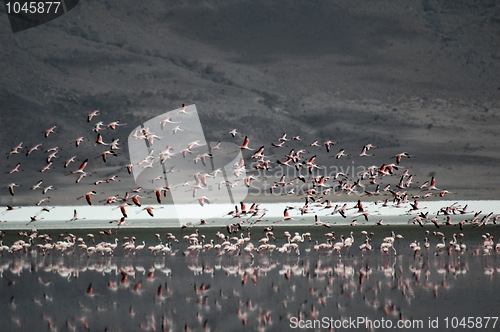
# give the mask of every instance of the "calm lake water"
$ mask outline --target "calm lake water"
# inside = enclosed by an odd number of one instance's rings
[[[483,235],[488,233],[496,240],[500,234],[497,226],[467,227],[462,231],[456,226],[434,228],[409,225],[394,227],[383,226],[295,227],[290,233],[310,233],[311,238],[298,243],[298,248],[283,252],[277,250],[287,242],[283,234],[288,228],[275,226],[269,243],[277,246],[276,250],[244,251],[249,242],[258,248],[265,233],[262,227],[251,229],[251,240],[242,244],[234,251],[219,249],[187,250],[189,243],[182,238],[195,232],[195,228],[175,229],[114,229],[111,234],[99,234],[99,230],[71,230],[77,240],[80,236],[87,246],[95,246],[102,241],[119,243],[112,253],[89,253],[77,244],[63,251],[52,248],[44,252],[35,245],[43,243],[42,233],[49,235],[53,244],[69,235],[60,231],[40,232],[31,247],[15,252],[3,251],[0,255],[1,290],[0,305],[2,331],[183,331],[231,331],[244,330],[282,331],[300,327],[317,327],[310,330],[349,330],[372,331],[397,330],[398,321],[403,321],[410,331],[448,330],[493,331],[494,318],[486,324],[486,317],[499,316],[498,304],[500,263],[500,254],[494,250],[485,250]],[[335,251],[331,249],[314,249],[315,242],[326,243],[328,231],[334,233],[336,243],[343,235],[348,238],[352,230],[354,239],[352,247]],[[215,235],[219,231],[228,235],[226,228],[199,228],[199,240],[204,235],[203,244],[223,242]],[[385,253],[379,249],[392,230],[405,238],[394,241],[394,248]],[[11,246],[18,239],[29,240],[14,231],[4,231],[3,245]],[[460,252],[448,245],[454,234],[464,233],[462,243],[468,247]],[[372,251],[361,251],[358,247],[366,241],[362,230],[375,233],[371,239]],[[158,244],[172,243],[170,252],[153,254],[147,248]],[[123,242],[134,237],[136,245],[146,244],[144,250],[123,250]],[[446,247],[438,252],[435,247],[443,240],[433,235],[433,231],[443,231]],[[474,317],[474,327],[461,329],[460,320]],[[249,233],[244,229],[232,235],[243,239]],[[425,248],[425,229],[430,231],[429,248]],[[410,244],[416,240],[422,248],[415,253]],[[167,232],[172,232],[180,242],[166,239]],[[362,325],[364,318],[373,321],[371,326]],[[88,233],[93,233],[95,243],[89,238]]]

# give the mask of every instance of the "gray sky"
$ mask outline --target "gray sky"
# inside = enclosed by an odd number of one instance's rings
[[[136,186],[124,167],[129,162],[126,139],[130,132],[144,121],[186,104],[196,104],[208,141],[242,143],[244,135],[250,136],[252,149],[265,144],[268,152],[280,160],[292,148],[308,147],[313,140],[338,142],[333,153],[342,148],[356,156],[367,143],[377,145],[372,159],[349,158],[338,165],[368,166],[388,163],[395,154],[406,151],[413,155],[405,164],[421,183],[435,174],[440,186],[468,198],[499,198],[497,166],[499,159],[499,66],[498,3],[438,2],[417,3],[385,1],[223,1],[205,2],[121,1],[117,2],[83,1],[67,14],[44,25],[13,34],[4,10],[0,15],[0,52],[3,63],[0,81],[1,130],[0,137],[5,157],[17,143],[23,142],[21,153],[2,160],[1,204],[33,204],[43,197],[51,196],[50,204],[86,204],[75,198],[92,189],[103,192],[98,199],[132,190]],[[119,137],[122,148],[104,164],[99,155],[105,148],[95,145],[96,133],[91,130],[99,120],[107,124],[117,120],[128,125],[112,130],[108,128],[101,132],[106,143]],[[89,158],[89,169],[95,173],[76,184],[74,175],[66,175]],[[301,135],[303,143],[288,143],[282,150],[269,148],[285,132],[290,136]],[[55,146],[61,149],[50,171],[38,172],[46,163],[46,150]],[[29,188],[39,181],[57,188],[45,195]],[[98,186],[92,183],[115,174],[120,182]],[[335,164],[335,159],[320,152],[321,164]],[[102,113],[88,124],[85,117],[96,108]],[[65,170],[61,164],[75,154],[78,160]],[[40,142],[42,149],[26,157],[26,150]],[[13,198],[7,187],[12,182],[20,184]],[[77,148],[71,143],[80,135],[88,139]],[[46,139],[42,132],[55,125],[57,130]],[[233,139],[228,132],[235,127],[242,135]],[[19,162],[22,172],[7,174]]]

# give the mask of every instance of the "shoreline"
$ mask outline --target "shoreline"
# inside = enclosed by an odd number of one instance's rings
[[[421,212],[427,213],[431,216],[438,216],[440,224],[446,214],[439,214],[440,209],[452,206],[467,207],[463,213],[448,214],[452,221],[457,222],[461,219],[471,219],[475,213],[480,212],[479,218],[491,213],[494,215],[499,213],[500,200],[435,200],[433,201],[418,201],[418,210],[413,210],[409,202],[396,207],[391,205],[383,206],[372,201],[361,201],[365,210],[369,214],[368,221],[355,207],[355,202],[351,201],[331,202],[331,207],[327,208],[321,203],[311,203],[307,213],[302,214],[300,210],[303,206],[303,202],[288,202],[256,203],[258,209],[255,214],[246,213],[236,217],[229,213],[236,208],[231,204],[211,204],[203,206],[195,204],[132,206],[126,206],[127,217],[123,223],[118,223],[123,216],[120,206],[52,206],[48,207],[32,206],[26,206],[16,207],[12,210],[6,210],[0,214],[0,230],[60,229],[115,228],[178,228],[182,226],[201,227],[221,227],[240,222],[244,225],[253,225],[257,221],[259,226],[288,225],[292,227],[315,225],[315,214],[319,217],[322,223],[327,223],[333,226],[348,225],[354,220],[360,225],[371,225],[383,218],[383,225],[403,225],[411,223],[411,219]],[[335,206],[340,207],[346,204],[345,219],[337,213],[332,214],[335,210]],[[291,220],[283,220],[284,209],[288,210]],[[147,209],[152,208],[153,216],[149,215]],[[250,209],[251,203],[246,203],[246,209]],[[206,224],[200,224],[201,219],[205,220]],[[76,209],[77,217],[73,216]],[[30,222],[33,216],[36,220]]]

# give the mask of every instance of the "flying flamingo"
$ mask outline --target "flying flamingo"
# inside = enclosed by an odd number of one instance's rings
[[[330,149],[332,145],[336,144],[336,143],[330,140],[327,141],[323,143],[325,145],[327,153],[328,152],[330,152]]]
[[[8,172],[10,174],[14,174],[12,173],[18,172],[21,170],[19,169],[21,165],[20,163],[17,163],[15,167]]]
[[[151,206],[146,206],[148,207],[144,207],[142,210],[142,211],[140,211],[136,212],[139,213],[143,211],[146,210],[151,217],[154,217],[153,207]]]
[[[121,124],[119,120],[115,121],[114,121],[108,124],[108,128],[113,129],[111,130],[115,130],[117,126],[126,126],[126,124]]]
[[[361,157],[368,156],[374,156],[371,154],[367,154],[367,152],[369,149],[366,145],[362,148],[362,152],[358,155]]]
[[[340,149],[338,153],[335,156],[336,159],[340,159],[342,157],[349,156],[349,154],[345,154],[345,149]]]
[[[438,188],[436,186],[436,181],[434,175],[431,179],[430,184],[428,188],[428,190],[438,190]]]
[[[75,142],[75,146],[77,147],[86,139],[83,137],[79,137],[73,142]]]
[[[99,110],[96,110],[92,111],[89,115],[88,113],[87,122],[89,122],[93,119],[92,118],[100,114],[100,111]]]
[[[239,147],[240,150],[254,150],[248,147],[249,141],[248,135],[247,137],[246,135],[243,143],[242,146]]]
[[[57,154],[58,154],[59,151],[57,150],[55,151],[54,151],[48,155],[46,159],[48,164],[50,162],[51,162],[53,158],[58,158]]]
[[[110,155],[117,156],[118,156],[116,152],[112,150],[108,150],[104,151],[101,155],[101,156],[104,162],[106,162],[106,156],[112,154]]]
[[[284,142],[289,140],[285,137],[288,135],[285,133],[283,133],[281,137],[279,139],[280,142]]]
[[[130,174],[132,173],[133,164],[130,164],[126,165],[126,167],[129,175]]]
[[[22,186],[15,183],[12,183],[8,185],[9,192],[13,197],[15,193],[14,192],[14,187],[20,186]]]
[[[52,186],[54,185],[50,185],[46,187],[45,187],[42,192],[43,192],[44,195],[50,190],[56,189]]]
[[[186,104],[182,104],[182,106],[178,112],[179,114],[181,113],[188,114],[186,111],[187,106],[184,105]]]
[[[72,173],[75,174],[81,174],[85,173],[84,170],[88,163],[88,159],[87,159],[83,161],[78,170],[73,171]]]
[[[143,197],[142,196],[136,195],[135,194],[132,198],[133,203],[138,206],[140,207],[141,205],[141,201],[140,203],[139,197]]]
[[[75,161],[76,157],[77,156],[73,156],[67,160],[64,164],[64,168],[67,168],[67,166],[70,166],[68,165]]]
[[[50,134],[55,132],[55,130],[57,127],[58,126],[54,125],[44,132],[44,135],[46,139]]]
[[[73,216],[69,221],[75,221],[81,218],[78,217],[78,213],[76,209],[74,209]],[[84,217],[83,219],[85,219]]]
[[[104,124],[101,120],[101,122],[96,123],[94,128],[92,129],[94,132],[98,132],[102,130],[102,128],[104,125]]]
[[[18,154],[20,149],[22,148],[23,142],[20,142],[18,145],[13,148],[12,149],[7,155],[7,159],[8,158],[13,154]]]
[[[44,181],[40,180],[33,186],[32,186],[31,190],[35,190],[40,188],[40,187],[43,182]]]
[[[319,147],[320,146],[318,140],[316,140],[309,145],[312,147]]]
[[[127,218],[128,217],[126,209],[127,205],[125,204],[121,205],[120,204],[120,209],[124,218]]]
[[[157,202],[160,204],[161,204],[162,189],[157,189],[156,191],[155,189],[155,194]]]
[[[52,164],[52,162],[49,162],[48,164],[43,167],[40,171],[42,173],[48,170]]]
[[[172,131],[173,133],[174,134],[180,131],[183,131],[183,129],[180,129],[182,128],[178,125],[179,126],[174,127]]]
[[[403,157],[407,157],[409,158],[411,157],[410,154],[406,152],[401,152],[403,153],[398,154],[395,156],[396,160],[396,164],[398,164],[398,166],[400,162]]]
[[[40,150],[40,147],[43,145],[41,144],[37,144],[31,148],[27,151],[26,156],[30,155],[30,154],[36,150]]]
[[[87,176],[87,173],[83,172],[83,174],[82,172],[76,180],[75,183],[79,183],[83,178],[83,177]]]
[[[50,199],[50,197],[46,197],[44,198],[43,198],[36,203],[37,206],[39,206]]]
[[[284,211],[284,216],[282,220],[284,221],[291,220],[292,218],[289,213],[289,209],[287,206]]]
[[[97,192],[93,190],[88,192],[83,196],[79,197],[80,198],[85,197],[86,201],[87,201],[88,205],[92,205],[92,197],[93,195],[97,195]]]
[[[108,143],[104,143],[103,139],[101,134],[98,133],[96,141],[97,146],[98,145],[111,145]]]
[[[209,199],[205,196],[201,196],[203,197],[198,198],[198,201],[201,206],[204,206],[205,202],[206,204],[210,204],[210,203]]]
[[[110,144],[112,150],[115,150],[120,149],[118,141],[120,140],[118,139],[113,139],[111,143]]]
[[[171,117],[168,117],[166,118],[160,122],[161,126],[161,129],[165,128],[164,127],[167,123],[172,124],[177,124],[181,122],[173,122]]]

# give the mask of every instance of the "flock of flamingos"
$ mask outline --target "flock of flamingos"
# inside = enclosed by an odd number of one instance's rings
[[[466,257],[466,248],[446,245],[441,249],[423,248],[414,258],[406,254],[417,250],[399,242],[397,235],[390,239],[383,239],[383,243],[394,244],[398,251],[398,256],[373,254],[368,249],[361,255],[352,248],[346,247],[344,255],[326,248],[300,244],[300,249],[292,248],[294,254],[283,254],[285,243],[279,238],[274,241],[267,231],[272,243],[280,243],[274,254],[270,243],[267,248],[239,255],[239,249],[205,248],[197,250],[180,246],[170,233],[165,238],[175,244],[167,250],[160,248],[164,236],[157,235],[156,244],[148,248],[154,255],[129,244],[109,244],[109,252],[103,240],[110,237],[106,234],[82,235],[86,242],[69,234],[48,247],[49,238],[41,237],[47,243],[26,255],[13,254],[12,260],[1,259],[0,273],[6,281],[0,286],[4,295],[0,304],[5,314],[4,327],[13,329],[37,327],[51,331],[111,330],[115,329],[124,330],[170,331],[174,330],[197,331],[250,329],[261,331],[288,329],[291,318],[316,320],[326,317],[342,318],[361,316],[373,319],[403,320],[410,321],[417,317],[415,308],[421,299],[433,299],[436,305],[449,305],[448,293],[463,279],[473,276],[475,283],[494,283],[495,276],[500,270],[493,257],[483,254],[489,244],[468,251],[484,259],[471,260]],[[251,241],[236,244],[247,236],[227,240],[246,251]],[[195,243],[202,235],[196,233],[178,241]]]
[[[335,153],[338,142],[314,140],[308,144],[299,136],[289,136],[285,133],[269,146],[252,146],[250,138],[241,136],[242,142],[238,149],[246,154],[244,158],[250,166],[246,170],[245,177],[224,185],[252,187],[258,181],[266,193],[284,195],[305,202],[300,206],[289,205],[284,208],[283,217],[275,220],[266,219],[266,210],[260,204],[241,202],[230,211],[221,211],[222,215],[230,220],[223,236],[211,240],[199,238],[197,234],[188,238],[188,250],[220,249],[224,252],[233,252],[241,249],[253,256],[253,251],[266,250],[298,251],[298,242],[311,239],[308,233],[285,232],[286,243],[280,248],[268,242],[273,238],[272,227],[265,228],[264,237],[258,239],[260,245],[254,245],[250,240],[251,228],[263,221],[285,226],[287,221],[305,216],[314,216],[314,225],[330,229],[334,218],[350,220],[350,226],[371,222],[373,213],[361,199],[372,199],[371,205],[379,209],[385,207],[407,207],[407,214],[411,216],[410,222],[423,227],[428,224],[436,226],[434,233],[438,240],[435,250],[442,250],[447,246],[444,234],[439,230],[440,226],[457,226],[458,230],[448,244],[459,252],[466,246],[462,243],[464,227],[478,227],[497,223],[500,214],[471,211],[457,203],[446,206],[432,214],[420,205],[420,201],[433,197],[445,197],[450,191],[438,187],[434,176],[419,184],[404,164],[405,160],[412,157],[408,152],[401,152],[392,156],[387,163],[368,167],[362,173],[350,175],[339,171],[328,173],[328,164],[320,164],[319,160],[331,161],[346,158],[369,159],[377,147],[372,144],[364,144],[358,153],[341,148]],[[109,158],[117,156],[124,150],[116,134],[117,128],[127,125],[118,120],[106,124],[98,119],[102,113],[96,109],[86,116],[91,137],[76,137],[72,140],[73,150],[52,145],[51,138],[56,137],[55,142],[68,141],[57,138],[59,129],[55,124],[40,133],[42,142],[32,145],[20,142],[7,153],[7,160],[12,166],[5,177],[13,181],[7,185],[8,195],[15,197],[20,190],[32,194],[27,197],[35,197],[36,192],[41,192],[42,198],[32,203],[41,207],[40,212],[26,221],[34,226],[44,228],[38,215],[51,212],[49,192],[58,188],[47,182],[43,176],[53,171],[72,176],[76,188],[92,186],[92,190],[84,190],[77,199],[85,198],[88,205],[96,204],[92,197],[105,194],[94,189],[129,175],[135,167],[150,167],[155,160],[166,162],[173,154],[182,153],[185,158],[192,158],[194,163],[201,161],[197,149],[199,142],[190,142],[183,151],[175,151],[164,141],[164,150],[151,153],[138,163],[124,165],[118,173],[96,180],[83,180],[89,175],[96,175]],[[116,222],[118,227],[128,219],[127,209],[130,205],[140,207],[154,217],[154,205],[145,205],[139,200],[145,198],[160,203],[172,187],[159,185],[156,190],[144,190],[140,188],[129,188],[124,195],[114,195],[102,198],[99,203],[119,206],[122,216]],[[43,252],[54,248],[62,250],[77,244],[88,252],[112,253],[118,244],[103,242],[95,246],[86,245],[83,240],[70,237],[65,241],[53,243],[42,237],[37,247]],[[210,198],[202,194],[206,187],[206,179],[218,171],[193,174],[193,180],[176,185],[193,191],[193,199],[202,205],[210,203]],[[328,232],[324,242],[316,241],[314,248],[339,251],[343,248],[350,248],[354,240],[353,235],[340,237],[336,243],[333,232]],[[176,117],[169,116],[161,121],[161,128],[182,136],[184,115],[188,114],[187,107],[183,105],[176,111]],[[147,128],[132,134],[130,139],[161,141],[161,137]],[[2,250],[13,251],[25,250],[36,240],[31,234],[28,241],[19,240],[9,247],[2,246]],[[356,203],[332,204],[332,195],[339,197],[344,194],[361,196]],[[94,156],[64,155],[71,151],[78,151],[84,143],[89,146]],[[380,249],[386,252],[393,251],[394,235],[385,237]],[[136,244],[133,238],[122,245],[125,251],[144,249],[145,244]],[[370,235],[365,230],[362,235],[360,249],[367,250],[372,248]],[[170,251],[168,241],[148,248],[153,253]],[[486,250],[498,249],[500,245],[494,244],[492,235],[484,234]],[[0,217],[8,220],[9,211],[23,207],[8,204]],[[420,242],[415,242],[413,247],[416,252],[423,246],[429,246],[429,235]],[[37,169],[38,177],[28,177],[23,174],[24,168]],[[30,160],[36,154],[43,154],[44,163],[38,166]],[[228,137],[237,140],[240,136],[237,128],[227,132]],[[236,175],[244,164],[243,160],[232,166]],[[68,221],[78,221],[78,213],[76,208],[74,214]],[[281,171],[279,178],[273,178],[271,174],[277,170]],[[373,221],[373,225],[384,225],[384,220]],[[183,227],[196,226],[196,222],[188,222]],[[200,216],[200,226],[208,223]],[[249,236],[242,236],[246,227]],[[241,238],[232,234],[241,231]],[[459,221],[452,221],[455,216],[461,217]],[[287,149],[289,143],[293,148]]]
[[[155,161],[166,162],[176,152],[165,142],[164,150],[147,156],[141,163],[120,166],[117,173],[114,166],[100,179],[110,159],[119,157],[124,150],[116,134],[124,123],[99,121],[101,111],[95,110],[86,116],[90,135],[73,139],[71,148],[52,146],[54,142],[62,142],[58,126],[52,125],[40,134],[41,143],[31,145],[22,141],[7,153],[7,183],[3,196],[12,198],[0,216],[0,221],[8,223],[10,211],[26,207],[14,204],[19,194],[41,210],[26,221],[33,228],[28,231],[0,231],[0,274],[5,281],[0,287],[4,296],[0,307],[11,319],[3,322],[8,329],[37,329],[43,325],[48,330],[106,330],[110,328],[146,330],[236,330],[245,327],[262,331],[278,328],[287,330],[291,318],[314,319],[339,313],[341,319],[355,308],[358,315],[404,320],[413,315],[412,303],[423,293],[437,298],[461,276],[470,272],[467,257],[477,256],[485,258],[484,275],[490,279],[500,271],[491,261],[500,251],[492,233],[500,215],[487,211],[473,211],[466,205],[451,203],[432,213],[421,201],[453,194],[438,186],[434,176],[419,183],[404,164],[413,156],[406,152],[396,153],[384,164],[368,167],[361,174],[328,173],[328,163],[346,158],[369,161],[377,147],[367,143],[357,151],[347,151],[331,140],[306,142],[302,137],[283,134],[268,146],[254,146],[250,137],[240,135],[237,128],[227,132],[228,138],[240,141],[239,148],[248,164],[244,177],[226,185],[264,188],[265,194],[283,196],[288,200],[281,217],[267,216],[266,203],[239,202],[231,211],[220,211],[227,224],[219,229],[210,226],[210,219],[201,216],[177,229],[140,231],[119,227],[127,221],[131,208],[147,211],[149,218],[155,218],[155,212],[173,187],[161,186],[154,190],[128,188],[123,195],[106,196],[99,189],[130,176],[134,167],[149,167]],[[85,199],[82,204],[115,206],[122,216],[94,231],[74,230],[43,231],[43,219],[54,213],[49,195],[59,188],[50,182],[56,172],[78,192],[76,200]],[[214,174],[193,174],[193,180],[176,186],[193,192],[193,204],[214,204],[206,187],[206,178]],[[399,208],[413,226],[393,228],[375,215],[385,207]],[[166,117],[160,125],[182,136],[182,117],[187,111],[183,105],[174,117]],[[197,163],[202,159],[196,142],[191,142],[182,153]],[[161,136],[147,130],[133,134],[134,139],[161,141]],[[307,216],[312,221],[309,226],[287,228],[287,223]],[[78,214],[78,205],[67,222],[86,222]],[[334,198],[357,196],[352,202],[334,204]],[[75,154],[86,145],[95,155]],[[43,164],[36,164],[35,154],[43,155]],[[232,166],[237,173],[245,163],[239,162]],[[20,295],[26,287],[29,291],[28,300]],[[58,276],[71,283],[61,283]]]

